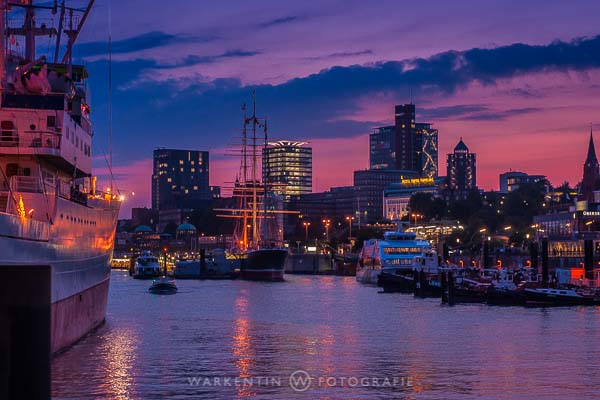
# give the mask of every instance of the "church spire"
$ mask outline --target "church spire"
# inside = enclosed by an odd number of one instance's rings
[[[594,191],[600,190],[600,170],[598,161],[595,150],[592,128],[590,126],[590,137],[587,156],[583,169],[583,179],[580,188],[580,200],[587,200],[589,204],[594,201]]]
[[[590,126],[590,137],[589,142],[588,151],[585,163],[587,165],[598,165],[598,160],[596,155],[594,143],[593,138],[592,126]]]

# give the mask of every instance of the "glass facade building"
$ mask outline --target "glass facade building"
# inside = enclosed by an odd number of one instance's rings
[[[204,201],[210,201],[213,196],[209,183],[209,152],[201,151],[166,149],[156,149],[153,153],[152,198],[152,208],[158,210],[196,208]]]
[[[396,135],[395,126],[385,126],[381,127],[375,128],[373,133],[370,134],[369,143],[370,152],[369,157],[370,169],[395,169],[396,159],[395,137]]]
[[[275,193],[282,195],[287,202],[292,195],[298,195],[312,192],[312,148],[306,146],[307,142],[280,141],[268,143],[267,147],[263,148],[262,166],[264,182],[272,186]]]
[[[438,176],[438,130],[433,128],[430,123],[416,123],[415,118],[415,104],[405,104],[395,106],[395,125],[376,128],[370,136],[370,169],[378,169],[413,171],[422,177],[429,177],[434,178]]]

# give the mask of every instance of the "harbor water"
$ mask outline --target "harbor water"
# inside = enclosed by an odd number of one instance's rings
[[[478,304],[442,306],[439,299],[416,299],[408,295],[379,293],[379,288],[358,284],[353,277],[286,275],[286,283],[268,283],[241,281],[178,281],[179,294],[159,297],[147,292],[150,282],[131,279],[126,272],[113,271],[105,325],[53,360],[52,369],[52,398],[63,399],[101,398],[145,399],[162,398],[178,399],[255,397],[270,399],[294,398],[509,399],[596,399],[600,391],[600,307],[541,308],[495,307]]]

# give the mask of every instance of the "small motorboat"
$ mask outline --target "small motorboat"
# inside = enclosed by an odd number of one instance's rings
[[[154,279],[150,288],[148,289],[150,293],[157,294],[173,294],[177,293],[178,288],[177,287],[174,280],[165,276],[161,276],[160,278]]]
[[[600,305],[600,299],[593,294],[581,292],[571,289],[537,288],[535,289],[525,289],[525,304],[528,306],[563,306],[586,305]]]

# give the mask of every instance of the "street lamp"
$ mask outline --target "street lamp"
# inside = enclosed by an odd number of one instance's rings
[[[355,218],[351,216],[347,216],[346,219],[348,221],[349,225],[349,238],[352,237],[352,222],[354,219]]]
[[[505,231],[507,231],[512,229],[512,226],[507,226],[502,229]]]
[[[305,240],[308,241],[308,227],[312,224],[309,222],[303,222],[303,224],[305,228]]]
[[[323,219],[323,221],[322,221],[325,226],[326,232],[326,240],[329,241],[329,232],[330,222],[332,222],[328,219]]]
[[[413,212],[412,216],[414,219],[415,228],[417,224],[417,218],[420,218],[424,216],[420,214],[414,214]]]

